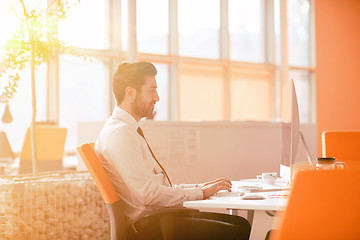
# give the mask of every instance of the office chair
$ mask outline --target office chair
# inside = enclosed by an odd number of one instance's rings
[[[346,163],[346,168],[351,168],[355,167],[360,168],[360,131],[352,131],[354,132],[346,131],[324,131],[322,134],[322,148],[323,156],[330,157],[335,157],[339,161]]]
[[[67,132],[67,129],[55,126],[40,126],[35,126],[35,133],[36,149],[38,164],[38,172],[54,171],[58,171],[63,169],[62,161],[64,153],[65,144]],[[26,132],[25,137],[22,148],[20,154],[20,166],[19,173],[32,173],[32,151],[30,129],[29,127]]]
[[[360,196],[360,170],[325,170],[321,171],[311,170],[305,170],[298,173],[295,178],[293,188],[289,198],[288,204],[284,212],[280,213],[280,228],[271,232],[270,240],[282,240],[289,239],[293,240],[308,239],[359,239],[360,233],[360,206],[359,202]]]
[[[123,213],[123,204],[116,192],[115,188],[107,174],[94,150],[94,143],[86,143],[77,147],[77,150],[93,178],[106,204],[110,218],[110,224],[111,238],[112,240],[137,239],[147,239],[146,232],[139,232],[134,235],[130,231],[130,226],[127,219]],[[173,232],[174,220],[182,216],[189,216],[194,213],[198,212],[199,210],[182,208],[164,208],[164,209],[150,213],[134,223],[135,228],[144,226],[148,226],[149,230],[155,230],[152,228],[161,227],[162,239],[173,239]]]

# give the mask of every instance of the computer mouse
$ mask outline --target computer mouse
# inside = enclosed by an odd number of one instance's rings
[[[213,196],[219,197],[236,196],[243,196],[244,194],[244,192],[243,191],[235,190],[230,192],[226,191],[220,191]]]
[[[259,194],[250,194],[243,196],[242,199],[245,200],[261,200],[265,199],[265,197]]]

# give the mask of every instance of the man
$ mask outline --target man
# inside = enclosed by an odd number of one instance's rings
[[[124,201],[124,213],[129,219],[130,223],[134,222],[146,214],[157,209],[167,207],[182,206],[183,201],[206,199],[221,190],[231,191],[231,182],[226,179],[219,179],[209,182],[201,184],[183,185],[172,185],[170,179],[161,165],[157,160],[147,143],[139,124],[140,118],[152,116],[155,104],[160,100],[157,91],[156,75],[157,71],[153,64],[146,62],[138,62],[136,63],[122,63],[115,72],[113,82],[113,92],[116,99],[117,105],[114,110],[112,116],[108,119],[95,144],[95,149],[102,163],[114,185],[119,196]],[[250,227],[245,219],[238,217],[244,229],[244,235],[248,237]],[[208,218],[203,213],[200,217]]]

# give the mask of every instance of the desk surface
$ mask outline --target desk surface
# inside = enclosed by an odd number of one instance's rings
[[[210,199],[197,201],[188,201],[183,203],[184,207],[196,208],[219,209],[224,209],[231,210],[230,214],[238,214],[237,210],[247,210],[248,214],[247,218],[251,226],[250,240],[265,239],[266,234],[272,227],[274,216],[264,210],[283,210],[287,204],[287,199],[281,196],[290,192],[288,191],[261,192],[255,193],[249,193],[245,191],[245,196],[252,194],[262,195],[266,199],[260,200],[245,200],[241,198],[240,192],[249,188],[254,188],[258,187],[266,189],[267,188],[281,188],[286,187],[286,182],[277,181],[275,185],[266,185],[257,180],[244,180],[242,181],[232,181],[233,185],[232,190],[236,193],[226,194],[221,194],[218,196],[211,197]],[[273,197],[277,196],[278,198],[271,198],[270,195]]]
[[[214,196],[209,198],[205,200],[191,201],[187,201],[183,203],[183,207],[196,208],[233,209],[260,210],[283,210],[287,203],[287,198],[281,198],[280,195],[287,194],[290,192],[288,191],[262,192],[258,193],[245,193],[245,195],[249,195],[254,194],[261,195],[266,198],[262,200],[244,200],[240,195],[239,188],[241,192],[241,190],[247,186],[260,186],[264,188],[280,188],[285,186],[284,182],[277,183],[274,185],[265,185],[256,180],[245,180],[241,181],[232,181],[233,185],[233,189],[234,193],[228,194],[218,194],[221,196]],[[271,198],[270,195],[279,195],[279,198]]]
[[[18,175],[19,173],[20,160],[18,157],[14,159],[2,158],[0,158],[0,175]],[[62,162],[63,171],[64,170],[76,170],[76,166],[78,160],[76,155],[72,156],[64,156]],[[57,171],[61,171],[60,169]]]

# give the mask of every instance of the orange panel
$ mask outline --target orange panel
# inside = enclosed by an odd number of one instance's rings
[[[291,192],[286,210],[283,212],[279,230],[270,239],[286,240],[323,239],[359,239],[360,233],[360,206],[359,202],[360,196],[360,185],[355,183],[360,183],[360,171],[338,170],[329,170],[317,171],[312,170],[308,171],[299,172],[295,179],[292,192]]]
[[[316,82],[317,108],[318,144],[318,153],[321,154],[321,135],[323,131],[347,131],[349,130],[360,131],[360,111],[358,111],[360,102],[360,70],[359,66],[360,60],[360,0],[315,0],[315,7],[316,51]]]

